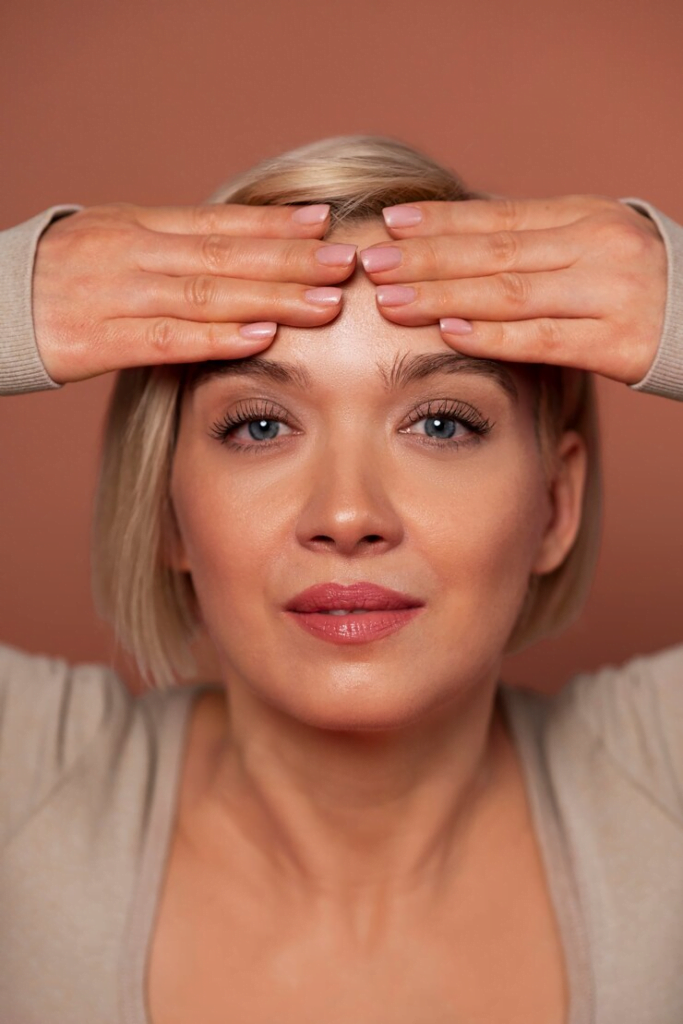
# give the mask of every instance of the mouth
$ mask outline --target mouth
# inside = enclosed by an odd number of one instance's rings
[[[286,610],[300,627],[320,639],[337,644],[353,644],[370,642],[393,634],[411,621],[424,606],[424,602],[415,597],[366,582],[360,582],[346,586],[334,583],[327,583],[314,586],[300,593],[286,606]]]
[[[361,614],[380,611],[400,611],[422,607],[425,603],[416,597],[368,582],[358,582],[348,585],[339,584],[330,582],[316,585],[305,590],[292,599],[286,606],[287,610],[298,613],[312,613],[338,615]]]

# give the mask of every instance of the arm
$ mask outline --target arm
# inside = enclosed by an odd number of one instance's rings
[[[683,365],[683,266],[681,244],[683,229],[645,202],[592,195],[572,195],[540,200],[479,199],[462,202],[415,203],[408,216],[400,205],[383,211],[394,246],[391,265],[370,248],[359,255],[377,289],[380,312],[393,322],[408,326],[439,323],[445,343],[467,355],[522,362],[554,364],[590,371],[643,390],[683,400],[680,382]]]
[[[658,349],[654,360],[644,378],[631,387],[635,390],[683,401],[683,228],[645,201],[634,198],[621,200],[637,211],[648,216],[656,225],[665,244],[667,257],[667,294],[664,324]]]
[[[19,226],[0,232],[0,396],[32,391],[56,389],[62,386],[52,380],[46,371],[39,353],[35,335],[32,304],[32,283],[35,258],[39,241],[46,229],[58,218],[78,210],[78,206],[54,206]]]
[[[341,289],[334,287],[355,269],[355,246],[326,246],[320,239],[330,226],[328,204],[299,207],[250,207],[235,205],[145,208],[124,203],[83,209],[73,206],[54,207],[24,224],[0,233],[0,395],[49,389],[127,367],[244,357],[266,348],[274,339],[278,324],[313,326],[330,322],[341,309]]]

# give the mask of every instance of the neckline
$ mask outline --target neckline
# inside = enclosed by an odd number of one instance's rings
[[[146,695],[147,699],[161,700],[163,704],[155,729],[155,737],[158,742],[154,767],[151,803],[139,870],[132,895],[122,946],[119,973],[119,1019],[122,1024],[152,1024],[147,1007],[147,971],[151,940],[170,854],[172,831],[178,812],[180,781],[192,711],[199,697],[208,690],[222,690],[215,684],[183,685],[171,691]]]
[[[159,744],[148,826],[124,935],[119,974],[120,1024],[153,1024],[146,1009],[147,969],[151,940],[170,853],[170,843],[178,809],[180,775],[192,711],[199,696],[209,690],[221,690],[216,684],[194,684],[163,694],[166,699],[158,725]],[[542,695],[500,684],[501,704],[520,760],[536,835],[539,845],[547,882],[559,927],[568,976],[569,1006],[566,1024],[594,1024],[594,987],[585,922],[581,909],[578,881],[549,789],[547,775],[534,734],[534,715],[528,701],[543,700]]]
[[[581,889],[571,850],[557,810],[542,746],[542,730],[536,731],[545,707],[549,707],[553,700],[553,696],[500,684],[499,691],[502,706],[521,765],[535,833],[539,846],[547,884],[559,928],[568,979],[569,1003],[566,1024],[595,1024],[595,988],[585,916],[581,908]]]

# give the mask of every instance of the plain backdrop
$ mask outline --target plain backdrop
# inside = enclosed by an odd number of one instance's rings
[[[497,2],[346,0],[252,0],[248,4],[216,0],[100,1],[4,0],[0,9],[0,132],[1,148],[0,228],[12,226],[54,203],[125,200],[146,204],[198,203],[227,177],[264,157],[320,137],[357,132],[390,135],[412,143],[453,167],[475,188],[521,198],[587,193],[646,199],[683,224],[683,4],[678,0],[598,0]],[[135,689],[137,676],[92,608],[89,579],[89,529],[103,413],[113,378],[108,375],[55,392],[5,398],[0,403],[0,641],[77,661],[112,661]],[[683,488],[681,480],[682,405],[600,380],[605,486],[604,538],[598,573],[584,613],[569,631],[507,662],[507,681],[553,691],[574,673],[681,641]],[[202,663],[202,679],[210,672],[210,659]]]

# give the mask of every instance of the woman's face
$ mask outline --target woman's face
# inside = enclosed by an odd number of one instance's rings
[[[205,378],[184,398],[172,480],[172,494],[181,540],[174,565],[190,571],[205,624],[218,652],[224,679],[298,720],[324,728],[378,729],[407,725],[497,677],[501,656],[522,604],[531,572],[547,558],[547,535],[553,514],[535,437],[532,388],[522,366],[465,360],[444,343],[437,327],[405,328],[388,323],[376,309],[373,287],[360,270],[344,288],[344,308],[333,324],[309,329],[280,328],[275,342],[257,359],[225,364],[224,371]],[[303,614],[286,608],[299,593],[315,585],[370,583],[409,595],[420,604],[412,613],[358,615]],[[373,221],[339,229],[333,239],[365,246],[389,240],[382,224]],[[250,422],[231,428],[224,422],[241,418]]]

